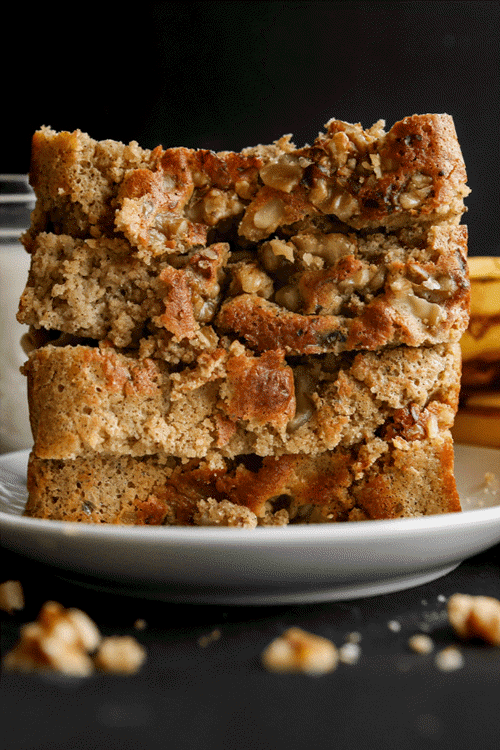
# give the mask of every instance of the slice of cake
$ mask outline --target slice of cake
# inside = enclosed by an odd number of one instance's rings
[[[278,230],[311,216],[329,216],[357,229],[398,228],[402,226],[458,219],[464,211],[463,199],[468,193],[465,168],[453,121],[449,114],[408,116],[386,132],[382,120],[369,129],[332,119],[309,147],[297,148],[286,136],[270,146],[260,146],[235,153],[179,148],[144,150],[135,143],[125,145],[110,140],[98,142],[80,131],[58,133],[45,126],[33,136],[30,179],[37,196],[37,204],[26,240],[27,244],[41,231],[78,237],[125,236],[140,255],[147,257],[207,244],[208,235],[227,230],[227,224],[235,221],[238,236],[253,243],[274,235]]]
[[[372,439],[400,420],[423,435],[433,430],[429,423],[439,423],[439,429],[449,429],[453,423],[460,390],[460,348],[458,343],[425,348],[397,347],[378,351],[286,359],[280,350],[267,350],[258,356],[237,342],[199,359],[197,364],[172,372],[163,361],[127,355],[108,347],[69,346],[57,347],[49,345],[35,351],[25,366],[35,454],[41,458],[71,459],[91,455],[172,456],[180,458],[202,458],[212,450],[227,458],[246,453],[267,456],[289,453],[310,455]]]
[[[100,341],[105,339],[118,348],[137,348],[146,338],[158,358],[188,360],[216,343],[221,334],[243,338],[255,351],[282,348],[289,354],[318,354],[405,344],[411,346],[431,345],[459,339],[468,324],[469,286],[466,263],[467,229],[448,222],[430,227],[405,228],[389,234],[381,232],[354,233],[324,220],[304,222],[287,235],[241,249],[230,242],[221,242],[180,254],[164,254],[144,262],[124,239],[76,239],[71,236],[41,233],[32,241],[29,279],[21,298],[18,321],[36,328]]]
[[[28,468],[28,486],[29,496],[26,512],[30,516],[55,520],[140,525],[213,525],[250,527],[299,523],[327,523],[398,518],[461,511],[453,474],[453,443],[448,430],[428,435],[422,430],[417,438],[399,425],[383,437],[312,456],[297,454],[265,457],[243,456],[230,460],[213,454],[184,464],[181,460],[126,456],[114,457],[93,456],[71,460],[39,459],[32,454]]]

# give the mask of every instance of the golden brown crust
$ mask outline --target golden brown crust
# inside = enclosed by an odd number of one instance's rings
[[[347,338],[337,319],[333,321],[328,317],[318,315],[304,316],[283,309],[273,303],[256,296],[245,294],[225,302],[218,316],[217,323],[223,333],[233,331],[244,338],[249,347],[258,351],[266,351],[277,347],[284,349],[287,353],[316,354],[328,351],[328,347],[335,342]]]
[[[363,226],[393,225],[396,221],[395,217],[408,211],[411,216],[431,217],[437,208],[448,206],[466,184],[466,172],[453,121],[449,115],[426,114],[407,117],[394,125],[383,140],[383,144],[379,149],[369,146],[368,153],[379,152],[382,176],[375,182],[363,181],[355,193],[362,208],[361,212],[365,222]],[[421,174],[431,178],[430,189],[421,202],[416,195],[416,208],[401,206],[401,194],[405,192],[414,174]],[[343,131],[344,124],[334,121],[329,124],[328,135]],[[359,225],[360,220],[354,217],[349,221],[352,226]]]
[[[270,421],[278,427],[286,427],[295,414],[296,403],[293,372],[286,362],[282,351],[266,351],[259,357],[249,356],[244,352],[229,359],[227,363],[227,378],[224,390],[224,410],[228,418],[234,422],[241,420],[265,424]]]
[[[78,236],[123,233],[139,253],[153,255],[205,243],[208,229],[228,220],[237,221],[241,237],[254,242],[273,236],[277,229],[314,214],[331,215],[357,229],[382,227],[395,228],[411,223],[441,220],[464,213],[463,198],[467,193],[465,169],[452,118],[444,115],[415,115],[398,122],[386,134],[379,122],[368,130],[332,119],[311,146],[298,149],[289,143],[246,150],[240,153],[199,151],[184,148],[141,150],[135,143],[128,146],[109,141],[97,142],[81,132],[57,133],[44,127],[34,135],[31,179],[38,197],[33,226],[26,240],[29,245],[35,231],[45,231],[51,223],[59,233],[74,233]]]
[[[166,359],[176,346],[186,352],[197,347],[201,329],[210,324],[215,335],[243,336],[250,347],[259,350],[283,348],[289,353],[307,354],[404,344],[417,347],[459,338],[467,327],[470,292],[466,262],[467,229],[450,221],[434,226],[405,228],[391,234],[376,232],[359,234],[310,217],[287,235],[241,251],[230,241],[162,255],[142,257],[125,239],[82,239],[42,232],[31,243],[32,260],[28,282],[20,301],[18,320],[26,324],[99,340],[107,339],[119,346],[140,346],[143,339],[153,335],[163,342],[158,348],[159,356],[167,347]]]
[[[408,223],[440,220],[463,212],[463,197],[467,194],[465,169],[452,118],[444,115],[413,115],[395,124],[387,134],[376,126],[365,132],[360,126],[334,120],[327,123],[327,133],[320,134],[311,147],[299,148],[295,155],[296,162],[305,164],[299,181],[288,193],[283,190],[269,194],[269,179],[247,209],[239,230],[245,238],[258,242],[276,231],[278,227],[289,223],[289,206],[293,205],[293,221],[318,212],[335,216],[353,228],[360,229],[383,227],[394,229]],[[274,165],[274,175],[281,175],[282,167],[289,168],[290,156],[285,155],[278,158]]]
[[[43,127],[33,135],[30,171],[30,182],[36,193],[37,201],[30,228],[24,240],[29,250],[32,241],[38,232],[47,230],[59,233],[69,233],[79,237],[99,236],[106,232],[113,233],[114,211],[113,199],[118,185],[129,169],[136,169],[151,166],[151,151],[140,148],[135,141],[127,145],[112,140],[96,141],[80,131],[68,132],[55,132],[49,127]]]

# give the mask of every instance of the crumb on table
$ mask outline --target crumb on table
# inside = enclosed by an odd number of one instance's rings
[[[447,605],[448,619],[457,635],[464,639],[478,638],[493,645],[500,646],[500,601],[492,597],[484,596],[473,596],[457,593],[450,597]]]
[[[304,673],[318,676],[333,671],[338,664],[339,656],[336,646],[328,639],[305,631],[295,627],[287,630],[268,645],[262,654],[262,662],[267,671],[280,672]]]
[[[19,580],[8,580],[0,584],[0,610],[4,611],[10,614],[17,610],[23,610],[25,605],[23,588]]]

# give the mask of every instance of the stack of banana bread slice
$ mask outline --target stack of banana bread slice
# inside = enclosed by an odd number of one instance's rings
[[[28,516],[99,523],[254,526],[396,518],[461,510],[453,473],[452,428],[460,389],[460,339],[468,323],[467,230],[461,223],[467,189],[465,167],[451,116],[414,114],[386,130],[382,120],[369,129],[331,119],[311,145],[296,148],[289,136],[236,153],[176,148],[145,150],[134,142],[96,141],[82,132],[56,132],[45,126],[33,136],[30,180],[38,199],[24,243],[32,258],[28,277],[17,319],[30,327],[25,372],[34,442],[28,465]]]

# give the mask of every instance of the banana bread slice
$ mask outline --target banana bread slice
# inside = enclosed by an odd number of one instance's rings
[[[390,422],[404,417],[421,436],[451,427],[458,402],[460,379],[460,344],[445,344],[421,349],[401,347],[380,351],[286,359],[282,351],[272,350],[256,355],[236,341],[199,357],[197,364],[172,371],[164,361],[127,355],[110,347],[64,346],[48,345],[34,352],[25,365],[35,456],[50,459],[68,459],[92,455],[170,455],[182,458],[201,458],[213,449],[230,458],[240,454],[277,455],[285,453],[315,454],[375,437]]]
[[[18,321],[31,326],[97,340],[109,339],[116,347],[139,347],[144,338],[154,342],[155,354],[168,360],[193,358],[208,338],[214,343],[220,334],[244,338],[248,346],[258,351],[283,347],[290,354],[306,354],[378,348],[388,345],[428,345],[460,338],[468,323],[469,285],[467,274],[467,227],[446,223],[433,227],[403,229],[390,234],[341,231],[329,221],[308,221],[288,237],[276,238],[239,251],[222,242],[194,249],[188,253],[164,255],[143,262],[124,239],[79,239],[64,235],[40,233],[33,243],[29,279],[20,301]]]
[[[89,456],[66,461],[40,459],[31,454],[28,469],[28,498],[25,514],[37,518],[94,523],[169,525],[232,526],[248,527],[305,523],[326,523],[409,517],[461,511],[453,474],[453,446],[449,431],[445,430],[431,437],[413,439],[403,428],[375,439],[313,456],[299,455],[272,456],[262,459],[255,456],[241,456],[231,460],[216,455],[184,463],[155,456],[138,458],[129,456]]]
[[[33,136],[30,179],[38,201],[24,242],[29,250],[38,232],[52,232],[85,238],[103,236],[125,236],[144,258],[206,244],[211,232],[226,232],[231,225],[243,241],[257,242],[273,236],[280,229],[312,216],[331,216],[355,229],[394,228],[416,223],[459,219],[464,210],[463,198],[468,194],[465,168],[452,117],[445,113],[408,116],[386,131],[382,120],[365,131],[362,126],[331,119],[312,144],[299,149],[285,136],[272,145],[245,149],[240,153],[158,147],[152,151],[141,149],[135,142],[127,145],[112,141],[96,141],[80,131],[58,133],[45,126]]]

